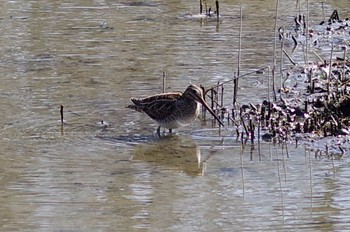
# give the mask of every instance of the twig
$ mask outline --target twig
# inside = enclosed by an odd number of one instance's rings
[[[283,48],[282,50],[283,52],[294,66],[296,65],[296,61],[295,63],[293,60]]]
[[[325,62],[313,49],[312,51],[316,56],[319,60],[321,62],[325,64]]]
[[[292,39],[294,43],[294,48],[293,46],[292,53],[293,51],[293,54],[296,49],[298,45],[298,43],[294,35],[292,35]]]
[[[269,68],[269,66],[265,66],[267,67],[262,67],[256,70],[248,72],[244,74],[240,75],[240,77],[237,77],[235,73],[234,74],[234,78],[230,80],[226,81],[220,83],[220,86],[226,84],[235,80],[235,79],[239,79],[243,77],[248,76],[254,73],[260,72]],[[216,85],[212,86],[210,87],[213,88],[217,87],[217,85]]]

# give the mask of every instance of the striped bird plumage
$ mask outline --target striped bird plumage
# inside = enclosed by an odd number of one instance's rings
[[[221,121],[207,104],[203,98],[203,90],[199,87],[195,85],[191,84],[185,91],[184,93],[178,92],[173,92],[158,94],[144,98],[138,99],[132,98],[131,101],[135,104],[127,106],[127,107],[146,114],[152,119],[156,121],[160,126],[170,129],[178,128],[189,124],[198,117],[200,110],[200,104],[203,104],[214,117],[218,120],[221,125],[224,125]],[[159,135],[159,127],[157,131]]]

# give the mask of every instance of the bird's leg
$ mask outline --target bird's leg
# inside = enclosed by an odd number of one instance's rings
[[[160,138],[161,138],[160,131],[160,127],[161,129],[160,125],[157,129],[157,134],[159,137]]]

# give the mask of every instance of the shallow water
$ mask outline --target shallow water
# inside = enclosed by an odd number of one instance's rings
[[[244,145],[235,139],[235,130],[229,127],[220,130],[209,123],[198,120],[188,127],[177,130],[177,134],[159,139],[155,136],[156,125],[143,115],[123,108],[132,96],[140,97],[162,92],[162,71],[166,71],[166,90],[184,90],[190,81],[209,87],[220,81],[230,80],[237,69],[237,57],[240,3],[243,10],[242,73],[272,64],[274,1],[220,1],[222,17],[218,23],[215,19],[201,19],[195,16],[198,9],[197,2],[179,1],[74,1],[74,3],[47,0],[43,1],[9,1],[0,5],[0,67],[1,71],[0,102],[1,106],[0,129],[0,231],[246,231],[297,230],[320,231],[349,231],[350,199],[347,181],[350,174],[348,156],[338,161],[318,156],[303,146],[272,144],[265,142]],[[252,101],[260,102],[267,97],[267,73],[250,75],[240,81],[239,102],[246,103]],[[290,1],[280,1],[280,25],[291,26],[298,11]],[[336,7],[342,18],[349,15],[346,1],[331,1],[324,5],[326,15],[330,15]],[[316,22],[323,20],[321,3],[310,3],[311,21]],[[60,124],[60,104],[64,105],[65,125]],[[108,127],[101,126],[101,121],[110,123]],[[301,61],[300,53],[294,56]],[[230,104],[229,95],[225,101]]]

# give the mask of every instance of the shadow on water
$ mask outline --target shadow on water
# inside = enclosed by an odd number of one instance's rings
[[[164,167],[170,170],[177,170],[185,173],[192,176],[202,175],[204,171],[203,166],[201,160],[201,155],[199,147],[191,138],[183,136],[174,135],[170,135],[161,138],[150,143],[140,144],[134,149],[133,160],[145,161],[155,165]]]
[[[179,171],[191,176],[204,175],[204,169],[199,146],[190,136],[170,134],[159,138],[153,135],[133,135],[112,137],[108,136],[98,135],[97,138],[116,144],[124,144],[124,146],[131,146],[132,161],[143,161],[166,170]]]

